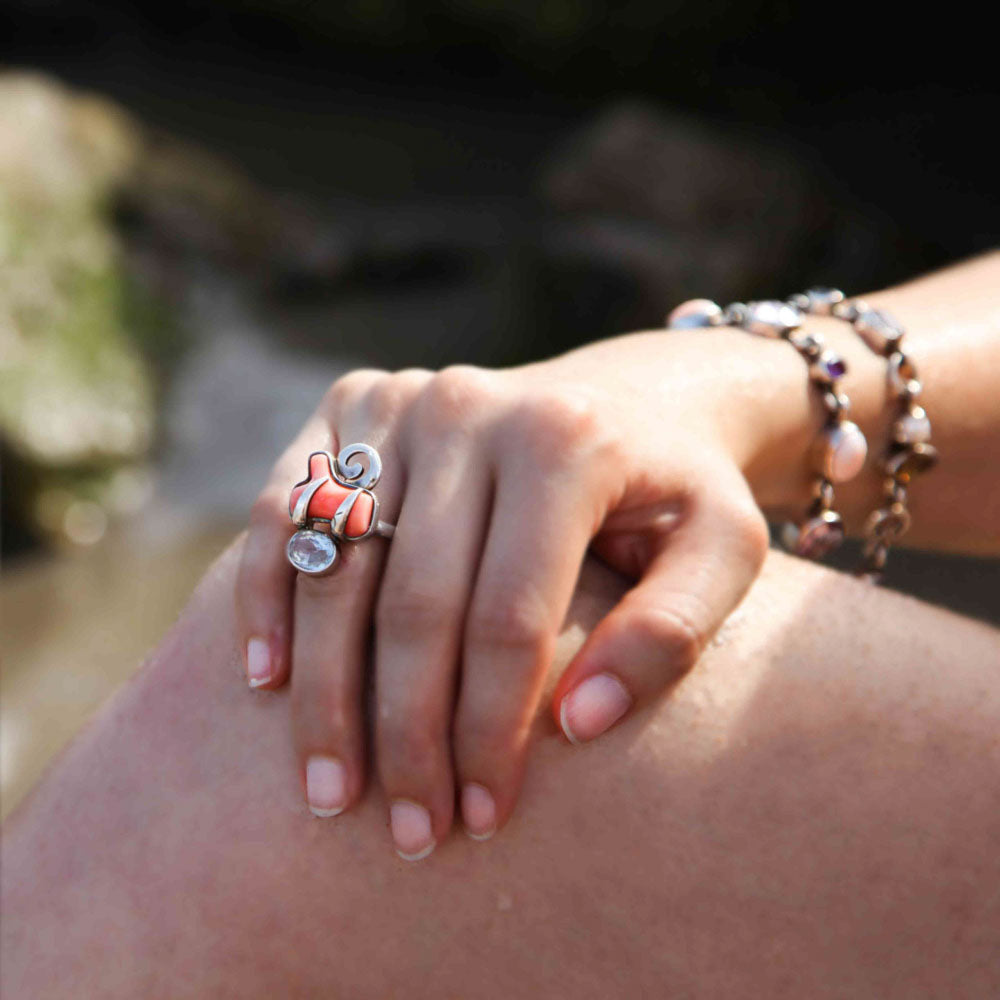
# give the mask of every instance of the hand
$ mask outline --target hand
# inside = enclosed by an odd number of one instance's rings
[[[737,331],[717,330],[643,333],[602,342],[553,360],[500,372],[457,366],[438,373],[358,371],[336,381],[294,444],[286,451],[254,506],[237,590],[251,684],[272,689],[291,675],[295,742],[310,806],[318,815],[334,815],[359,800],[366,780],[366,671],[372,622],[374,757],[390,806],[390,824],[398,852],[409,860],[428,854],[451,827],[457,788],[466,830],[477,839],[491,836],[512,814],[525,766],[529,733],[557,636],[587,547],[637,583],[599,625],[557,683],[552,710],[567,739],[578,744],[595,738],[635,708],[655,698],[695,664],[700,651],[755,579],[768,545],[766,525],[742,471],[762,450],[768,424],[756,391],[774,346]],[[392,544],[378,538],[341,546],[340,565],[327,577],[294,576],[283,551],[292,529],[288,511],[289,488],[303,478],[309,453],[364,441],[382,455],[381,518],[398,524]],[[794,352],[788,351],[789,379],[804,394]]]

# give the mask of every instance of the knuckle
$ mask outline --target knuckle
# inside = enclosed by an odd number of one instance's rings
[[[527,727],[521,718],[509,718],[509,713],[498,712],[495,705],[472,706],[461,703],[456,717],[454,738],[457,755],[466,760],[508,762],[523,742]]]
[[[664,650],[672,666],[683,672],[690,670],[698,660],[706,643],[706,637],[702,628],[698,625],[696,616],[692,610],[684,608],[683,604],[675,601],[674,605],[658,604],[648,606],[629,624],[639,638]]]
[[[376,608],[375,619],[376,627],[380,635],[402,640],[413,640],[454,626],[458,619],[458,612],[450,602],[435,594],[412,584],[408,576],[404,576],[398,581],[387,581],[383,585]]]
[[[770,544],[770,535],[766,519],[755,503],[747,501],[731,512],[733,532],[733,538],[730,544],[735,547],[735,553],[743,559],[756,570],[762,565]]]
[[[270,591],[270,582],[267,567],[260,555],[253,551],[245,549],[238,568],[236,577],[237,591],[241,598],[255,600],[262,596]]]
[[[404,712],[380,712],[377,730],[379,752],[390,766],[405,767],[407,771],[425,774],[432,773],[437,767],[441,758],[438,734],[424,715],[415,711]]]
[[[531,453],[542,455],[548,460],[558,455],[574,455],[604,446],[606,436],[602,429],[595,403],[583,393],[562,389],[550,389],[522,400],[513,415],[513,431],[521,446]]]
[[[420,411],[421,419],[435,429],[460,427],[481,410],[485,402],[492,398],[494,392],[491,374],[483,369],[465,365],[456,365],[444,369],[430,378],[423,389]]]
[[[473,647],[505,647],[527,649],[537,649],[546,642],[548,634],[547,617],[534,601],[524,598],[516,599],[505,593],[501,595],[485,595],[476,602],[469,615],[466,642]]]
[[[414,378],[410,372],[402,372],[393,374],[385,374],[379,379],[371,383],[358,405],[364,412],[367,423],[374,426],[384,425],[393,421],[410,403],[417,394],[418,379]]]
[[[292,712],[294,728],[306,742],[327,741],[349,734],[357,726],[358,708],[354,693],[343,677],[328,675],[311,683],[299,681],[292,687]]]
[[[269,488],[263,491],[252,504],[249,516],[249,522],[251,530],[272,530],[276,528],[286,529],[288,522],[288,513],[286,505],[286,497],[281,495],[278,490]]]
[[[325,394],[321,409],[330,414],[335,420],[348,410],[353,408],[371,387],[386,376],[385,372],[375,369],[364,368],[351,371],[334,381]]]

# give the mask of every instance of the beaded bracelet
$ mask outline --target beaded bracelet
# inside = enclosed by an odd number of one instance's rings
[[[777,301],[733,303],[723,308],[710,300],[697,299],[682,303],[669,314],[666,325],[673,329],[733,325],[761,336],[785,339],[794,346],[808,365],[810,378],[819,391],[825,414],[825,423],[811,455],[817,476],[814,486],[814,498],[801,524],[785,524],[781,532],[782,543],[792,552],[806,558],[821,559],[841,543],[845,533],[841,517],[834,508],[834,483],[850,481],[862,470],[867,454],[867,442],[860,428],[847,418],[849,399],[839,388],[840,379],[847,373],[846,361],[825,347],[823,339],[816,333],[800,332],[804,314],[796,304]]]
[[[889,548],[910,528],[911,518],[907,504],[908,487],[913,477],[929,470],[938,462],[938,451],[931,443],[931,425],[925,410],[918,401],[923,389],[913,362],[902,350],[901,344],[905,331],[895,318],[885,311],[871,308],[861,300],[847,300],[839,289],[816,288],[790,298],[788,302],[806,313],[831,316],[848,322],[872,351],[886,358],[888,383],[899,407],[882,465],[884,475],[884,503],[869,516],[864,529],[863,560],[856,575],[873,582],[879,582],[886,564]]]

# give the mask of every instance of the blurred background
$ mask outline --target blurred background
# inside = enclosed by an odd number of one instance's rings
[[[2,464],[3,691],[0,742],[2,808],[8,813],[55,753],[156,643],[208,562],[238,529],[271,463],[335,376],[356,365],[504,364],[547,355],[602,335],[659,324],[672,304],[696,294],[719,299],[783,296],[812,283],[870,290],[996,246],[1000,235],[996,158],[990,144],[1000,113],[992,36],[969,10],[744,1],[606,3],[601,0],[388,0],[99,3],[82,0],[5,0],[0,6],[0,453]],[[889,584],[997,621],[1000,574],[995,563],[904,554],[893,559]]]

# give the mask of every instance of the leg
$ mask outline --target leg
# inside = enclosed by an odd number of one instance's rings
[[[139,676],[80,738],[9,824],[3,848],[3,993],[19,997],[363,997],[831,997],[994,996],[1000,991],[1000,781],[1000,638],[991,629],[778,554],[696,670],[666,699],[591,747],[568,747],[542,713],[522,803],[512,824],[486,845],[455,835],[426,862],[409,866],[392,852],[377,792],[351,813],[327,821],[311,818],[291,780],[295,772],[286,695],[248,693],[232,640],[233,551],[210,571],[183,617]],[[592,566],[585,572],[558,654],[562,664],[621,588],[616,578]]]

